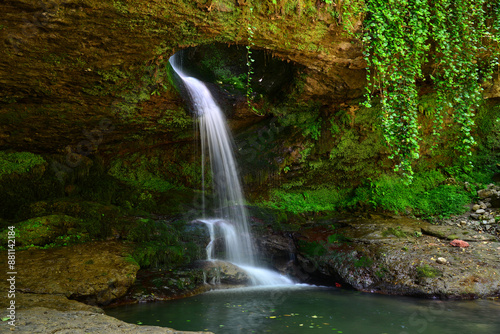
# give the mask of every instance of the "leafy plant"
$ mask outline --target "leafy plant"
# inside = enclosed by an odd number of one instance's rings
[[[481,81],[490,78],[494,66],[498,65],[499,18],[498,1],[494,5],[485,0],[466,0],[458,2],[449,0],[430,1],[420,0],[366,0],[365,5],[365,14],[363,42],[365,46],[364,56],[368,63],[368,94],[377,91],[380,96],[383,108],[382,119],[385,140],[392,152],[391,158],[395,159],[395,170],[402,172],[409,184],[413,178],[412,162],[419,158],[421,135],[417,112],[417,81],[425,79],[422,69],[424,65],[429,63],[428,54],[432,49],[434,56],[434,70],[430,77],[437,91],[439,104],[433,115],[435,124],[434,135],[438,137],[445,123],[444,118],[450,113],[459,132],[456,147],[462,159],[471,158],[471,149],[476,143],[473,134],[474,123],[473,119],[474,111],[479,105],[482,95]],[[369,98],[366,105],[370,105]],[[472,166],[469,159],[468,166]]]

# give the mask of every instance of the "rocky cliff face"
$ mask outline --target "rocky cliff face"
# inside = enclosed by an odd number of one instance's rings
[[[360,43],[347,36],[325,8],[316,7],[312,1],[307,8],[283,8],[267,2],[256,4],[251,16],[248,4],[238,1],[181,1],[163,0],[152,2],[134,1],[54,0],[16,0],[1,2],[0,37],[2,49],[0,82],[2,86],[0,94],[0,148],[7,149],[65,153],[68,145],[76,145],[83,140],[87,140],[91,131],[99,137],[99,144],[79,150],[102,150],[124,142],[155,137],[151,145],[175,140],[167,120],[174,118],[172,111],[182,109],[182,103],[165,74],[165,62],[168,57],[182,48],[215,42],[230,44],[247,44],[247,24],[254,26],[254,48],[266,50],[276,57],[303,65],[307,74],[304,96],[319,97],[332,102],[359,96],[365,83]],[[104,119],[112,120],[104,128],[100,122]]]

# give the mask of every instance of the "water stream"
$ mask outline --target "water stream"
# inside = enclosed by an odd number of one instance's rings
[[[216,260],[228,261],[239,266],[249,274],[254,285],[280,285],[293,283],[290,279],[268,269],[256,267],[255,253],[252,243],[248,220],[248,214],[244,204],[244,198],[241,185],[237,171],[237,166],[233,151],[234,144],[223,113],[205,84],[199,80],[184,74],[177,55],[173,55],[169,60],[172,67],[182,81],[196,112],[199,122],[201,144],[202,166],[204,166],[207,152],[209,158],[213,183],[213,189],[218,201],[218,211],[221,217],[204,217],[197,220],[207,225],[211,239],[207,249],[207,260],[214,260],[214,245],[217,238],[222,237],[225,243],[225,258]],[[204,175],[204,168],[201,174]]]

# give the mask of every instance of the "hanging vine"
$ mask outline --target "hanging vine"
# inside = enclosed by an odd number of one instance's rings
[[[394,170],[401,171],[409,183],[413,176],[412,162],[419,157],[421,136],[417,110],[418,97],[417,80],[425,80],[422,70],[423,65],[429,62],[427,54],[433,54],[432,61],[434,67],[431,77],[437,92],[437,109],[434,115],[434,135],[439,136],[444,125],[444,121],[450,113],[458,132],[456,147],[464,161],[469,157],[476,142],[473,136],[474,112],[482,100],[482,91],[481,82],[491,78],[492,68],[498,66],[499,0],[493,4],[486,0],[365,0],[365,13],[363,43],[365,48],[364,56],[368,64],[368,97],[374,92],[379,92],[383,111],[382,120],[384,137],[392,153],[390,157],[396,161]],[[485,38],[489,39],[490,49],[488,60],[484,63]],[[370,105],[369,97],[366,104]]]
[[[253,89],[251,83],[254,72],[253,68],[253,64],[255,60],[252,56],[252,47],[255,45],[253,39],[256,27],[251,24],[255,21],[254,14],[254,8],[251,2],[248,0],[249,12],[249,16],[247,22],[247,46],[246,44],[247,53],[246,61],[247,69],[246,97],[248,108],[253,112],[261,116],[261,113],[257,110],[253,104],[254,98]]]
[[[393,154],[389,158],[398,160],[395,170],[400,170],[411,181],[413,173],[411,162],[419,157],[420,137],[417,115],[417,108],[418,94],[416,84],[416,80],[422,77],[422,65],[426,60],[426,54],[429,49],[427,24],[430,14],[429,8],[424,1],[383,0],[367,0],[366,5],[367,17],[365,21],[365,34],[363,40],[365,47],[365,54],[370,70],[368,77],[370,91],[375,89],[379,91],[383,110],[382,121],[384,137]]]

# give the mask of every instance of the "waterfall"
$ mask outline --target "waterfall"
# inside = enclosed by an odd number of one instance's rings
[[[248,214],[245,207],[241,184],[237,172],[237,166],[233,152],[234,144],[223,113],[205,84],[197,79],[186,75],[182,70],[177,62],[176,55],[168,59],[172,67],[184,84],[199,120],[199,127],[201,143],[202,165],[204,167],[207,151],[211,168],[214,192],[218,201],[218,206],[222,217],[198,219],[208,226],[211,240],[207,248],[207,260],[214,260],[214,243],[218,232],[221,234],[225,242],[225,260],[238,265],[248,272],[255,284],[259,285],[288,284],[292,283],[289,279],[277,273],[261,268],[256,268],[254,250],[252,246],[251,237],[248,220]]]

